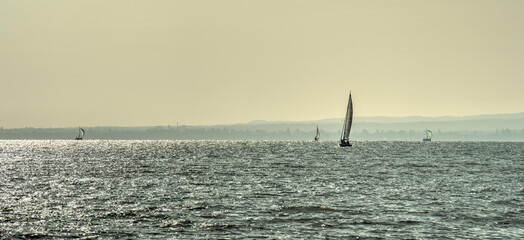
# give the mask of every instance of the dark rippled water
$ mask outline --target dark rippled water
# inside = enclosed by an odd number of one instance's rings
[[[261,238],[280,239],[423,238],[524,239],[524,143],[476,142],[355,142],[352,148],[339,148],[335,142],[258,141],[0,141],[0,237],[4,239],[19,238],[40,238],[215,239],[238,239]]]

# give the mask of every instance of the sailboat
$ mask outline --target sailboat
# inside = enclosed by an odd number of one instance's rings
[[[77,140],[82,140],[85,134],[85,132],[83,128],[79,128],[79,135],[74,139]]]
[[[431,141],[432,136],[432,132],[430,130],[426,129],[425,134],[425,138],[423,138],[423,141]]]
[[[349,142],[349,137],[352,123],[353,113],[353,106],[352,101],[351,94],[350,92],[349,97],[348,104],[344,123],[343,128],[341,139],[339,145],[341,147],[347,147],[352,146]]]
[[[318,141],[320,136],[320,133],[317,125],[316,135],[314,139],[316,141]]]

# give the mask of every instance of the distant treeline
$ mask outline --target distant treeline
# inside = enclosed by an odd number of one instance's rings
[[[241,129],[236,129],[229,127],[194,127],[183,126],[179,127],[163,126],[157,127],[90,127],[84,128],[86,131],[85,139],[131,139],[144,140],[149,139],[154,140],[158,139],[177,140],[311,140],[314,138],[316,129],[306,130],[298,128],[288,128],[281,130]],[[490,131],[478,131],[466,130],[460,131],[456,130],[444,131],[437,129],[433,129],[433,141],[524,141],[524,129],[497,129]],[[0,128],[0,139],[74,139],[78,132],[78,128],[32,128],[4,129]],[[356,129],[352,131],[350,138],[354,140],[390,140],[413,141],[421,141],[424,136],[424,131],[404,130]],[[321,140],[338,140],[340,137],[340,132],[334,131],[321,131]]]

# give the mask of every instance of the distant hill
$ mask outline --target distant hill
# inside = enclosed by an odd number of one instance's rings
[[[483,141],[524,141],[524,113],[513,113],[511,114],[500,114],[454,117],[450,116],[436,117],[420,117],[416,116],[404,117],[355,117],[350,138],[356,140],[396,140],[421,141],[425,128],[433,131],[434,140],[447,141],[451,140],[456,141],[468,140]],[[261,140],[312,140],[318,125],[321,132],[321,140],[339,140],[343,122],[343,118],[333,118],[314,121],[270,121],[258,120],[245,123],[225,125],[185,126],[117,127],[85,127],[86,133],[85,139],[175,139],[196,140],[200,139]],[[32,128],[6,129],[0,128],[0,139],[74,139],[78,131],[78,128]]]
[[[524,113],[514,113],[510,114],[500,114],[454,117],[449,116],[437,117],[422,117],[418,116],[402,117],[354,117],[353,131],[358,131],[359,129],[378,130],[422,130],[427,128],[434,129],[439,129],[449,131],[484,131],[500,129],[510,129],[517,130],[524,129]],[[331,119],[324,119],[316,121],[304,121],[290,122],[274,121],[276,122],[258,120],[250,122],[246,124],[228,125],[246,129],[281,130],[290,127],[294,129],[306,130],[316,127],[317,125],[325,130],[332,131],[340,131],[343,123],[343,118],[333,118]]]

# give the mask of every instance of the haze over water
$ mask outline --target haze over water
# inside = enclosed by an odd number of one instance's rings
[[[117,0],[108,1],[30,0],[1,0],[0,8],[0,127],[9,128],[39,127],[149,126],[185,124],[192,125],[234,124],[257,120],[280,121],[303,121],[343,117],[348,94],[352,90],[356,116],[460,116],[522,112],[524,104],[524,70],[524,30],[524,0],[461,0],[453,1],[431,0],[332,0],[326,1],[290,0],[230,0],[226,1],[200,0],[155,1]]]
[[[522,141],[524,132],[521,122],[524,103],[524,30],[524,0],[460,0],[452,1],[430,0],[340,0],[319,1],[297,0],[216,0],[138,1],[1,0],[0,5],[0,139],[48,139],[44,140],[0,140],[0,239],[52,238],[119,239],[221,239],[280,238],[284,239],[419,238],[524,239],[524,176],[524,144],[520,142],[495,142],[499,140]],[[495,121],[460,120],[460,125],[443,122],[355,123],[350,138],[353,148],[341,148],[333,141],[187,141],[171,139],[312,139],[318,125],[322,140],[337,140],[342,123],[318,123],[319,119],[340,119],[345,115],[348,92],[352,92],[355,118],[376,116],[401,117],[471,116],[501,114],[519,116]],[[420,141],[424,129],[434,130],[436,142],[360,141],[355,140],[387,139]],[[87,130],[83,141],[50,139],[74,139],[80,126]],[[496,140],[492,142],[438,142],[438,140],[456,140]],[[285,126],[287,122],[310,122],[300,127]],[[88,139],[153,139],[171,140],[92,140]],[[255,119],[276,123],[273,127]]]
[[[0,141],[0,238],[154,238],[202,239],[297,238],[319,239],[378,238],[421,238],[522,239],[524,235],[523,225],[524,179],[524,143],[492,142],[375,142],[357,141],[352,148],[339,148],[336,142],[288,141],[72,141],[12,141]]]

